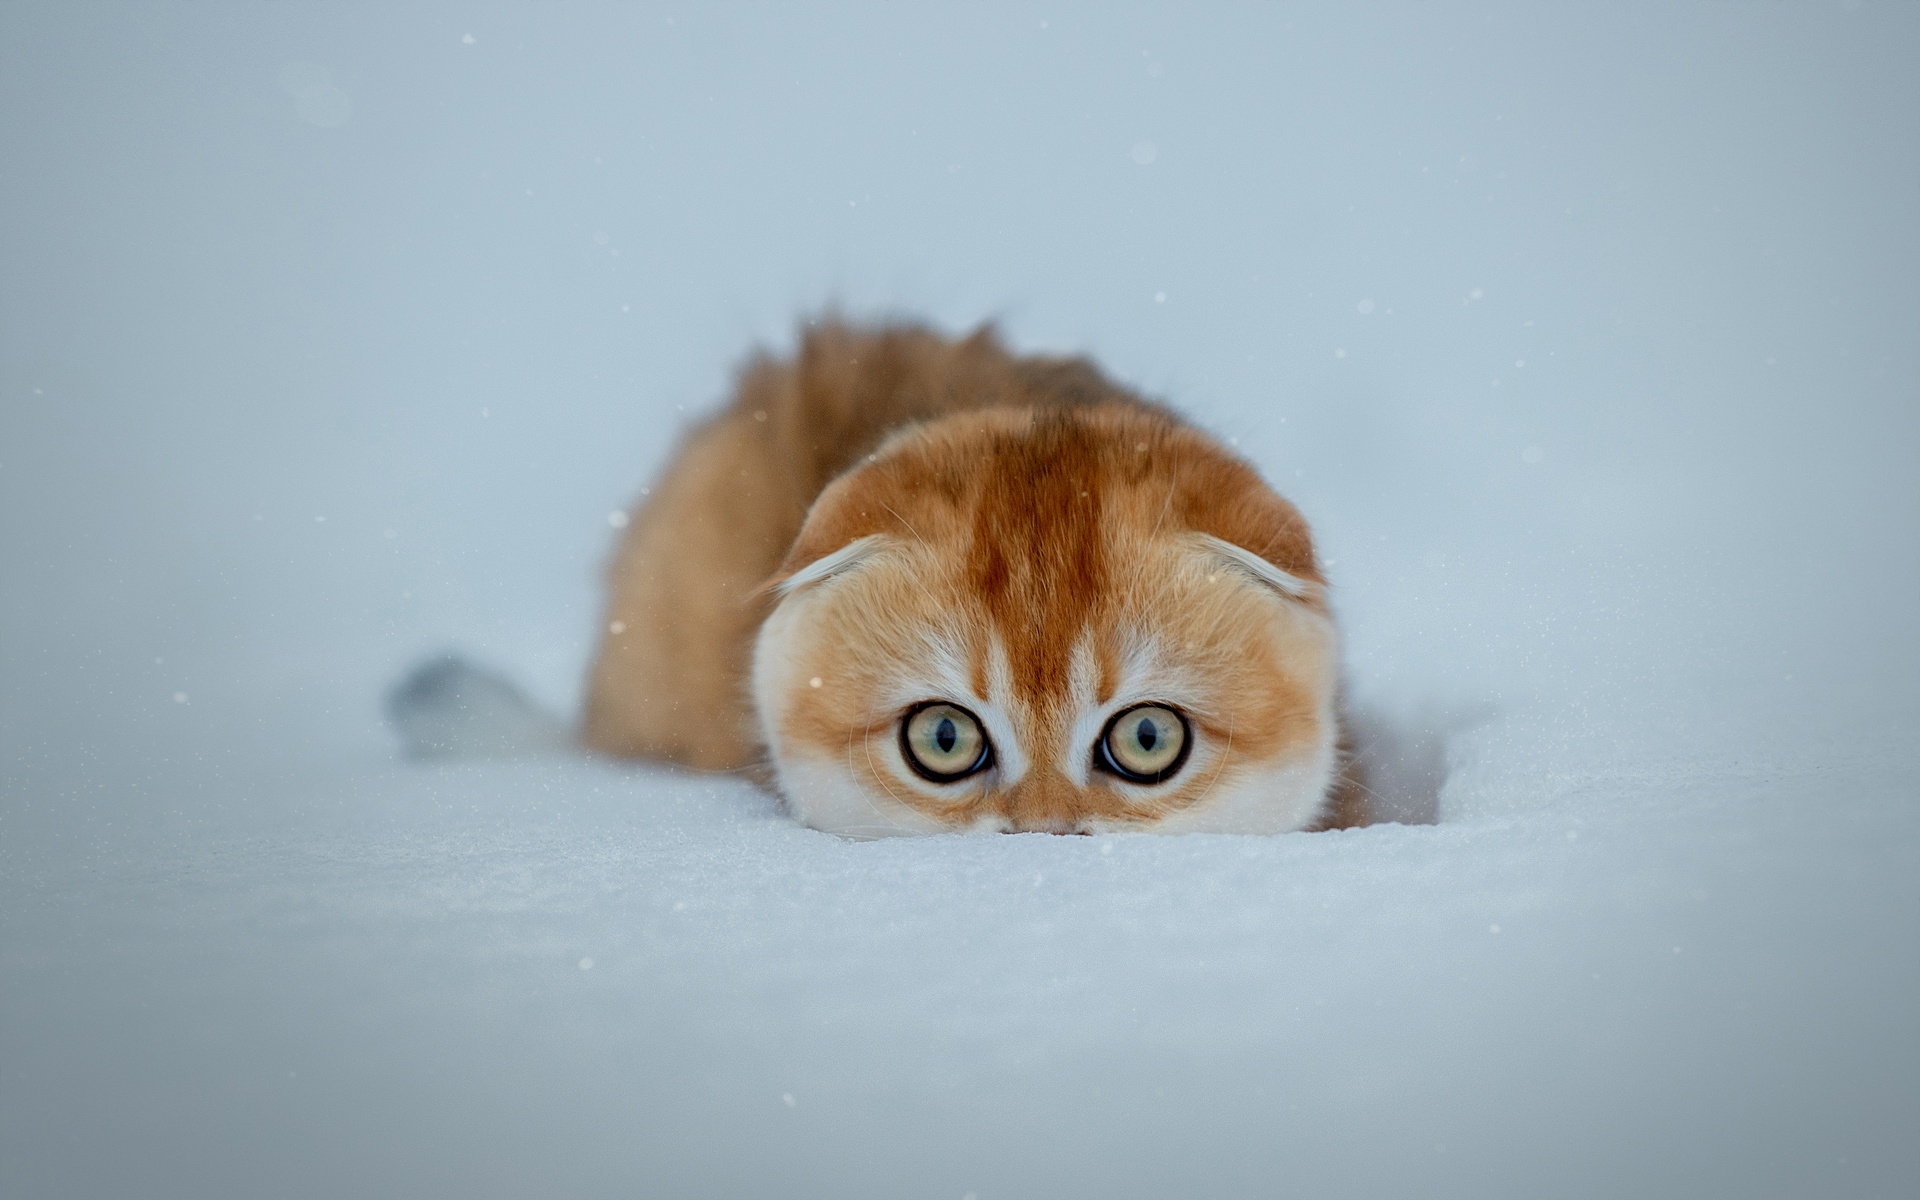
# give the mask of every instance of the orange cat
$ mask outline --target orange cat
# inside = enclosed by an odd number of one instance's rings
[[[1357,787],[1341,775],[1337,637],[1306,521],[1246,464],[1166,411],[1112,384],[1085,360],[1010,356],[987,329],[955,342],[916,327],[853,328],[830,320],[806,331],[796,362],[754,361],[731,407],[693,433],[636,513],[611,568],[609,609],[586,708],[585,740],[592,749],[713,769],[763,769],[803,823],[847,836],[1002,831],[1279,832],[1358,820]]]

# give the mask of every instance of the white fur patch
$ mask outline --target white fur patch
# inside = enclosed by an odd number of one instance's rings
[[[1031,762],[1017,734],[1010,712],[1013,701],[1013,674],[1004,645],[995,635],[989,643],[987,681],[989,694],[979,714],[994,742],[999,786],[1005,787],[1018,783],[1028,772]]]
[[[1321,816],[1333,778],[1334,754],[1333,738],[1329,737],[1311,755],[1275,769],[1241,768],[1196,804],[1165,817],[1151,829],[1157,834],[1201,833],[1268,834],[1291,832],[1307,827]]]
[[[871,791],[860,783],[853,771],[841,764],[825,761],[808,754],[789,754],[776,757],[778,784],[794,817],[809,827],[859,841],[898,836],[920,836],[952,832],[945,825],[905,803]],[[849,752],[860,753],[860,748],[850,741]]]
[[[1093,748],[1108,714],[1097,702],[1098,669],[1094,659],[1089,638],[1084,636],[1073,646],[1068,679],[1069,701],[1077,713],[1061,751],[1062,757],[1055,767],[1078,788],[1088,787],[1094,755]]]

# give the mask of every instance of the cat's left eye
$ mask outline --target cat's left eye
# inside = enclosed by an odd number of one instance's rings
[[[1135,706],[1116,715],[1103,732],[1098,748],[1101,765],[1130,783],[1159,783],[1175,774],[1184,763],[1191,741],[1187,722],[1181,714],[1165,706],[1148,704]]]
[[[901,724],[902,749],[909,764],[921,777],[937,783],[954,782],[978,772],[991,762],[991,746],[977,718],[963,708],[943,702],[929,702],[911,710]]]

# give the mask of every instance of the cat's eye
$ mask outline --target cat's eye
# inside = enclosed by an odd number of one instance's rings
[[[931,702],[919,706],[909,712],[901,724],[902,749],[909,765],[924,778],[937,783],[954,782],[984,769],[991,761],[991,746],[977,718],[960,707],[942,702]]]
[[[1134,783],[1158,783],[1172,776],[1185,762],[1191,739],[1185,717],[1165,706],[1148,704],[1136,706],[1119,713],[1108,723],[1099,743],[1099,753],[1103,765],[1122,778]]]

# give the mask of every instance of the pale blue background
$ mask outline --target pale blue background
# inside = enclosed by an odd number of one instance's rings
[[[1920,10],[1901,4],[1178,6],[59,5],[0,10],[0,849],[1,853],[0,1189],[11,1195],[712,1194],[1285,1194],[1289,1184],[1464,1194],[1909,1194],[1915,1186],[1915,618],[1920,606]],[[788,346],[797,317],[830,305],[963,327],[994,318],[1017,348],[1084,352],[1234,442],[1316,522],[1346,620],[1355,691],[1373,706],[1464,728],[1440,828],[1255,845],[1198,842],[1121,848],[1137,873],[1105,885],[1096,851],[1042,844],[853,851],[788,827],[747,790],[561,764],[444,777],[396,765],[379,695],[418,656],[450,645],[508,670],[564,710],[589,653],[609,524],[753,345]],[[1591,947],[1689,940],[1711,928],[1728,956],[1670,978],[1671,957],[1586,971]],[[1487,925],[1557,913],[1508,967],[1482,963]],[[1031,876],[1081,880],[1056,909],[978,898]],[[548,988],[627,979],[587,1014],[547,1009]],[[674,934],[669,900],[704,896],[735,924]],[[1278,1014],[1331,998],[1348,1016],[1281,1038]],[[934,1000],[894,983],[905,963],[954,974]],[[332,1088],[292,1101],[274,1089],[303,1069]]]

